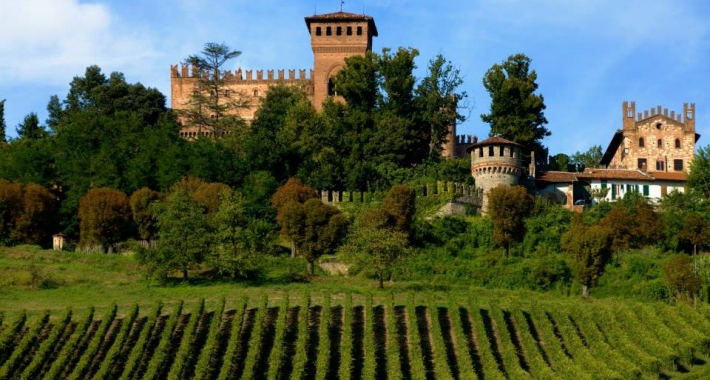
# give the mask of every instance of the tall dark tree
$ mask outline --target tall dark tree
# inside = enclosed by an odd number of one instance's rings
[[[58,96],[56,95],[52,95],[49,102],[47,106],[48,116],[46,123],[49,128],[53,133],[57,133],[57,128],[63,116],[64,110]]]
[[[1,101],[0,99],[0,143],[4,143],[7,141],[6,132],[6,125],[4,113],[6,99],[2,99]]]
[[[493,239],[497,245],[504,247],[507,257],[511,243],[520,242],[523,240],[525,233],[525,217],[529,215],[533,209],[534,201],[525,188],[521,186],[510,186],[501,185],[491,190],[488,200],[488,214],[491,218],[494,226]]]
[[[28,114],[18,126],[16,130],[18,137],[31,140],[37,140],[42,138],[46,136],[47,132],[39,123],[38,115],[33,112]]]
[[[117,243],[121,242],[131,235],[131,211],[129,199],[124,193],[118,190],[109,188],[96,188],[88,191],[85,196],[81,198],[79,209],[79,217],[81,221],[81,246],[91,249],[97,246],[101,248],[103,252],[108,252],[110,248],[115,248]]]
[[[394,185],[387,193],[383,199],[382,204],[382,209],[389,217],[395,230],[406,234],[410,234],[412,221],[415,213],[415,193],[413,189],[405,185]]]
[[[184,63],[192,66],[198,72],[192,74],[197,77],[197,89],[190,96],[188,107],[180,112],[189,125],[198,127],[198,136],[202,136],[203,129],[220,136],[238,123],[238,119],[230,112],[244,105],[239,98],[245,94],[237,94],[227,90],[226,80],[221,70],[226,63],[240,55],[240,51],[233,50],[225,44],[206,43],[202,51],[196,55],[191,55],[185,59]]]
[[[534,151],[536,163],[541,166],[547,163],[547,149],[542,144],[543,139],[551,135],[550,131],[545,127],[547,120],[544,115],[545,106],[543,96],[536,93],[538,89],[536,70],[530,70],[531,59],[522,53],[510,56],[505,62],[493,65],[486,73],[483,79],[484,86],[491,96],[490,113],[481,115],[482,120],[491,126],[491,136],[499,136],[521,144],[525,147],[526,154],[524,163],[525,168],[530,161],[529,154]]]

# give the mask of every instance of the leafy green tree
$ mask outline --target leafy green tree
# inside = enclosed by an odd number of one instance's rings
[[[277,211],[276,220],[281,230],[281,234],[290,239],[292,243],[291,256],[295,257],[297,253],[297,245],[294,238],[291,233],[298,233],[301,220],[302,212],[296,206],[302,204],[311,199],[317,198],[318,194],[314,189],[304,184],[296,178],[291,178],[282,186],[278,188],[271,198],[271,204]]]
[[[686,185],[690,191],[706,198],[710,198],[710,145],[703,147],[699,147],[696,152],[695,156],[688,169],[688,177]]]
[[[212,248],[214,239],[214,231],[203,206],[192,199],[191,195],[182,189],[177,189],[162,202],[156,204],[155,209],[158,231],[158,239],[157,248],[144,251],[141,256],[142,261],[149,264],[150,272],[166,278],[170,271],[177,270],[181,271],[183,279],[187,280],[190,267],[201,264]]]
[[[405,185],[394,185],[387,193],[383,199],[382,204],[382,210],[391,218],[394,229],[405,234],[409,234],[411,230],[412,220],[415,214],[415,193],[413,189]]]
[[[228,185],[221,183],[216,183],[203,183],[191,194],[194,200],[204,206],[207,213],[211,215],[217,212],[224,197],[225,197],[225,193],[231,193],[232,191]]]
[[[23,197],[21,184],[16,182],[10,182],[4,179],[0,178],[0,244],[7,245],[12,242],[11,234],[15,227],[15,222],[22,213],[22,203]]]
[[[350,232],[347,244],[341,248],[341,251],[354,257],[365,266],[373,269],[378,279],[378,288],[383,288],[385,279],[391,276],[392,271],[410,251],[409,244],[409,236],[405,233],[392,228],[390,221],[390,215],[382,209],[377,208],[366,212],[359,216]]]
[[[137,227],[139,237],[144,240],[150,242],[156,239],[157,229],[153,208],[154,204],[161,199],[161,194],[146,187],[143,187],[132,194],[129,200],[131,208],[133,220]]]
[[[488,199],[488,207],[487,212],[494,224],[493,239],[496,244],[505,248],[506,256],[508,256],[510,245],[516,242],[520,242],[524,239],[525,233],[525,219],[532,211],[534,204],[533,198],[529,195],[524,187],[520,186],[510,186],[500,185],[490,191]]]
[[[681,255],[673,258],[663,267],[664,277],[667,284],[675,293],[677,299],[683,299],[687,298],[692,299],[698,295],[702,287],[702,282],[699,275],[695,271],[693,262],[691,258],[685,255]]]
[[[705,245],[710,237],[710,224],[705,216],[699,213],[694,212],[685,216],[683,223],[682,228],[679,232],[679,239],[685,240],[693,245],[693,254],[696,255],[698,246]]]
[[[589,291],[589,287],[595,285],[599,277],[603,274],[606,264],[611,260],[612,254],[612,240],[608,230],[603,227],[596,225],[590,227],[586,226],[577,218],[573,223],[569,231],[562,236],[561,243],[562,249],[570,255],[574,264],[576,272],[576,279],[582,286],[582,294],[584,298],[588,297]]]
[[[652,245],[660,241],[664,232],[662,221],[646,198],[636,193],[627,193],[624,198],[616,202],[606,216],[600,221],[600,225],[608,229],[611,233],[613,241],[612,247],[614,251],[619,251],[631,248],[640,248],[645,246]]]
[[[115,250],[117,243],[123,241],[131,235],[131,212],[129,198],[120,190],[109,188],[97,188],[88,190],[85,196],[81,198],[79,206],[80,230],[80,246],[90,249],[96,246],[100,246],[103,252],[109,252],[110,247]]]
[[[308,264],[308,271],[309,275],[314,275],[314,263],[322,255],[334,253],[347,232],[348,220],[336,207],[322,203],[319,199],[310,199],[303,203],[288,202],[283,211],[284,224],[288,234],[295,244],[297,255],[304,258]]]
[[[25,117],[23,121],[18,126],[16,130],[19,138],[29,139],[34,140],[40,139],[46,137],[47,133],[45,129],[41,126],[40,126],[38,117],[36,113],[32,112]]]
[[[198,136],[202,136],[202,128],[212,133],[216,136],[221,136],[235,126],[239,125],[239,120],[230,112],[245,105],[239,98],[245,94],[233,94],[228,90],[225,76],[220,72],[224,65],[231,60],[239,56],[241,52],[229,48],[226,44],[206,43],[200,54],[187,56],[184,63],[192,66],[198,72],[193,74],[198,76],[197,88],[190,97],[187,108],[180,111],[187,124],[198,128],[197,132]]]
[[[7,142],[6,129],[6,123],[4,113],[4,111],[6,99],[2,99],[1,101],[0,99],[0,144]]]
[[[59,99],[58,95],[52,95],[46,109],[48,113],[48,118],[46,119],[46,123],[49,128],[52,132],[56,134],[58,125],[62,119],[64,112],[64,110]]]
[[[588,151],[584,152],[578,151],[570,157],[570,164],[574,167],[576,172],[583,172],[587,168],[594,168],[598,167],[603,155],[602,149],[601,145],[593,145]]]
[[[536,70],[530,70],[531,59],[523,54],[514,54],[500,64],[493,65],[486,73],[483,79],[483,85],[491,96],[490,113],[481,115],[481,119],[491,126],[491,136],[499,136],[523,145],[525,150],[524,168],[530,161],[529,154],[534,151],[536,164],[543,166],[547,161],[547,149],[542,144],[543,139],[551,135],[550,131],[545,127],[547,120],[544,115],[545,106],[543,96],[535,93],[538,89]]]

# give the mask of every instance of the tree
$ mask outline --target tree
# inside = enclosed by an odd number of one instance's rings
[[[155,240],[157,232],[157,228],[153,208],[154,204],[161,199],[161,194],[146,187],[143,187],[132,194],[129,201],[131,206],[132,216],[138,230],[138,235],[140,238],[149,242]]]
[[[6,99],[2,99],[1,101],[0,99],[0,144],[7,142],[6,129],[6,125],[4,113],[4,110]]]
[[[32,112],[25,117],[23,121],[18,126],[16,130],[19,138],[23,138],[27,139],[36,140],[45,137],[47,134],[46,130],[41,126],[40,126],[38,117],[36,113]]]
[[[334,253],[347,231],[348,222],[345,216],[336,207],[322,203],[319,199],[309,199],[304,204],[290,202],[284,211],[284,217],[289,235],[295,243],[297,255],[303,257],[308,262],[308,271],[309,275],[314,275],[314,263],[321,255]]]
[[[584,298],[588,297],[589,291],[589,287],[594,285],[598,279],[603,273],[606,265],[610,260],[612,251],[611,248],[612,240],[610,235],[606,229],[598,225],[588,227],[581,223],[580,218],[575,218],[569,231],[562,236],[561,243],[561,248],[570,255],[574,264],[576,271],[576,279],[582,286],[582,294]]]
[[[667,264],[663,266],[664,277],[667,284],[675,293],[677,299],[690,298],[696,297],[699,293],[702,287],[702,282],[699,276],[696,272],[691,258],[685,255],[681,255],[673,258]]]
[[[202,127],[220,137],[238,121],[230,112],[235,109],[244,106],[239,99],[240,94],[232,95],[232,91],[227,91],[227,85],[225,77],[220,71],[227,62],[239,56],[241,52],[229,48],[226,44],[206,43],[199,55],[191,55],[185,59],[184,63],[190,65],[198,72],[192,74],[197,77],[197,89],[191,95],[187,109],[180,111],[188,125],[196,126],[198,136],[202,135]]]
[[[564,153],[560,153],[549,157],[549,170],[553,171],[557,171],[568,172],[570,165],[570,157]]]
[[[694,212],[689,214],[684,218],[682,227],[678,235],[679,239],[688,241],[689,243],[693,245],[693,256],[697,255],[697,247],[706,243],[710,237],[710,224],[706,218],[701,214],[697,212]]]
[[[496,244],[505,248],[506,257],[508,256],[510,245],[513,243],[522,241],[525,234],[525,218],[530,214],[533,209],[534,203],[533,199],[522,186],[510,186],[500,185],[491,190],[488,199],[488,208],[487,212],[491,219],[494,227],[493,238]]]
[[[571,156],[570,164],[574,166],[576,172],[583,172],[587,168],[594,168],[598,167],[603,155],[601,145],[593,145],[588,151],[581,153],[583,152],[578,151]]]
[[[6,245],[12,241],[11,234],[15,227],[15,221],[18,219],[22,212],[22,201],[23,197],[22,192],[22,186],[20,183],[10,182],[4,179],[0,178],[0,244]]]
[[[387,193],[383,199],[382,204],[382,210],[392,219],[392,223],[395,230],[408,235],[410,233],[412,220],[415,213],[415,193],[413,189],[405,185],[394,185]]]
[[[188,269],[203,262],[206,254],[211,251],[214,237],[213,229],[205,212],[204,207],[192,199],[190,195],[183,189],[177,189],[162,202],[155,205],[155,216],[157,221],[158,235],[157,248],[145,251],[142,255],[142,260],[150,265],[150,271],[165,276],[172,270],[180,270],[184,280],[188,280]]]
[[[16,240],[28,244],[36,244],[47,245],[54,231],[51,230],[54,226],[56,206],[57,206],[56,197],[42,186],[34,183],[30,183],[23,186],[22,193],[21,211],[17,216],[14,222],[14,228],[12,232],[12,237]]]
[[[698,194],[705,198],[710,198],[710,145],[703,147],[699,147],[696,152],[695,156],[688,169],[688,178],[686,184],[690,192]]]
[[[115,249],[116,244],[126,239],[130,234],[131,212],[129,198],[120,190],[109,188],[97,188],[89,190],[79,203],[80,233],[80,245],[85,248],[91,249],[96,246],[100,246],[103,252],[109,252],[110,247]]]
[[[356,221],[348,237],[348,242],[340,251],[353,256],[365,266],[374,270],[378,279],[378,288],[384,288],[384,279],[391,275],[392,270],[409,251],[409,238],[406,233],[396,230],[390,224],[390,214],[379,208],[364,212]]]
[[[291,239],[292,243],[291,256],[295,257],[297,253],[297,247],[293,238],[289,233],[296,231],[299,223],[300,211],[296,210],[297,205],[305,203],[308,199],[317,198],[317,192],[312,188],[303,184],[298,178],[290,178],[284,185],[278,188],[271,198],[271,204],[277,211],[276,221],[281,228],[282,235]]]
[[[522,53],[510,56],[505,62],[493,65],[486,73],[483,79],[484,86],[491,96],[490,113],[481,115],[481,119],[491,126],[491,136],[500,136],[524,146],[526,155],[523,164],[525,168],[530,162],[529,154],[534,151],[536,164],[542,166],[547,162],[547,150],[542,144],[542,139],[551,135],[550,131],[545,127],[547,120],[544,115],[545,106],[543,96],[535,93],[538,88],[536,70],[530,71],[531,59]]]
[[[639,248],[657,243],[661,240],[664,231],[662,221],[649,203],[647,199],[637,193],[630,192],[626,194],[624,198],[614,203],[611,209],[607,214],[600,222],[601,225],[609,230],[613,239],[612,248],[615,252],[631,248]]]

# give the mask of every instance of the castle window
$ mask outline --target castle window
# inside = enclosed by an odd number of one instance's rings
[[[681,159],[674,159],[674,170],[677,171],[683,171],[683,160]]]
[[[479,147],[479,157],[483,157],[483,148],[481,147]]]
[[[326,35],[328,36],[332,35],[332,29],[329,25],[327,28],[326,26]]]
[[[322,30],[320,26],[318,26],[317,28],[316,26],[315,35],[317,36],[321,36],[322,32]]]
[[[660,148],[662,148],[662,140],[660,139],[658,139],[657,143],[657,147]]]
[[[494,148],[493,146],[489,146],[488,152],[488,156],[491,157],[495,156],[494,155]]]
[[[253,91],[253,95],[254,97],[258,97],[259,96],[259,92],[258,89],[254,89]]]
[[[504,147],[502,146],[501,145],[499,155],[502,157],[504,157]]]
[[[335,91],[335,86],[332,78],[329,78],[328,82],[327,91],[328,96],[333,96],[338,94]]]
[[[656,128],[660,130],[662,127],[662,123],[657,123],[656,126]]]
[[[638,161],[638,169],[645,170],[643,171],[647,170],[647,159],[645,158],[639,158]]]
[[[352,35],[352,27],[350,26],[348,26],[346,30],[346,34],[349,36]]]
[[[639,148],[643,148],[644,146],[644,140],[643,138],[639,138],[638,145]]]
[[[658,160],[656,163],[656,170],[659,171],[665,171],[665,167],[664,162],[663,160]]]
[[[515,157],[515,150],[511,147],[509,151],[510,153],[510,157]]]
[[[359,36],[363,34],[362,26],[358,26],[357,29],[357,35]]]
[[[342,27],[338,26],[336,29],[336,35],[340,36],[341,34],[342,36]]]
[[[681,147],[681,143],[679,139],[676,139],[675,142],[675,148],[680,149]]]

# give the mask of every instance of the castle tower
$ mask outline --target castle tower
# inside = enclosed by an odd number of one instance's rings
[[[331,79],[345,64],[345,58],[357,55],[363,55],[372,49],[372,37],[378,36],[377,30],[373,17],[366,15],[342,12],[333,13],[304,17],[311,37],[311,44],[314,56],[313,86],[314,84],[313,103],[316,109],[320,111],[324,100],[329,96],[336,96]]]
[[[471,155],[471,169],[475,182],[476,187],[480,189],[483,193],[482,202],[482,214],[487,213],[488,199],[490,190],[500,185],[513,186],[517,185],[522,172],[521,150],[524,146],[500,137],[492,137],[469,146],[466,150]]]

